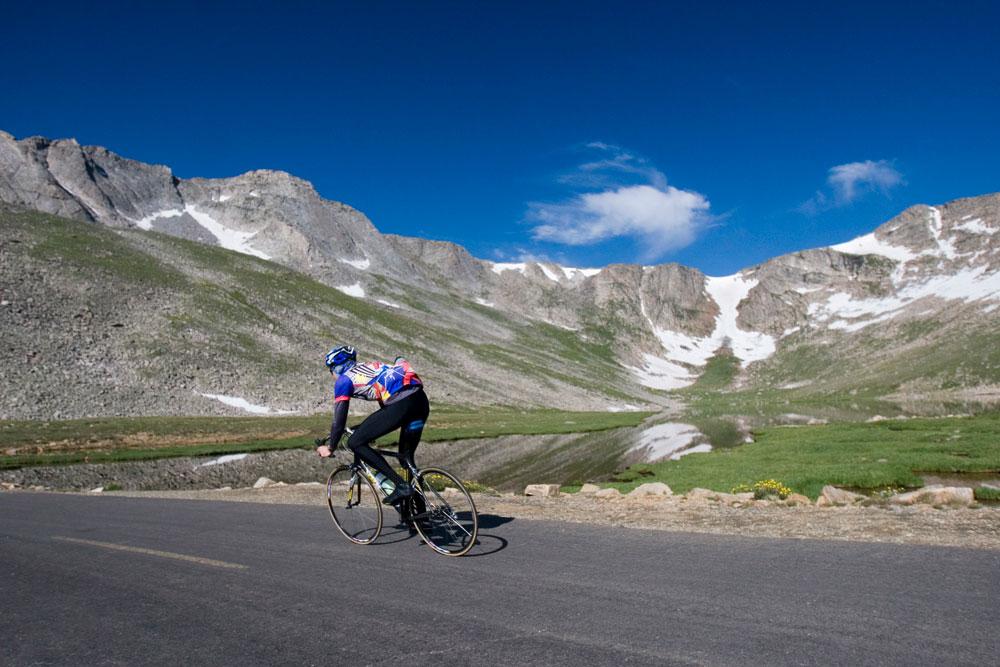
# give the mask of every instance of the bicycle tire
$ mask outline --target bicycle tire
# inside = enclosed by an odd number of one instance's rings
[[[478,532],[478,513],[471,495],[456,476],[442,468],[430,467],[420,470],[414,483],[416,498],[410,502],[414,518],[413,525],[424,542],[436,552],[448,556],[463,556],[475,545]],[[418,511],[421,500],[425,506],[422,511]],[[448,487],[456,490],[451,492],[445,492]]]
[[[326,486],[327,500],[331,517],[338,530],[353,543],[361,545],[371,544],[379,537],[383,523],[382,507],[379,495],[368,478],[348,465],[341,465],[329,475]]]

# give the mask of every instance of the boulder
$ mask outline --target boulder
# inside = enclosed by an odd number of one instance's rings
[[[90,490],[90,493],[94,493],[96,494],[103,493],[104,489],[103,487],[97,487]]]
[[[264,488],[275,484],[274,480],[266,477],[261,477],[253,484],[253,488],[256,489]]]
[[[619,498],[623,497],[621,493],[618,489],[614,488],[603,488],[593,494],[595,498],[605,499],[606,500]]]
[[[600,490],[600,487],[594,484],[588,484],[583,485],[580,489],[578,493],[582,495],[590,495],[594,494]]]
[[[673,493],[669,486],[663,483],[656,482],[642,484],[628,493],[628,497],[663,496],[671,496]]]
[[[903,505],[911,505],[919,503],[933,505],[969,506],[975,501],[973,489],[966,487],[947,487],[940,485],[931,485],[914,491],[892,496],[889,500],[890,504]]]
[[[843,505],[852,505],[866,499],[866,496],[848,491],[829,485],[823,487],[820,495],[817,500],[816,505],[821,507]]]
[[[806,505],[812,505],[811,500],[807,497],[801,494],[793,493],[788,496],[785,501],[787,505],[791,506]]]
[[[554,484],[532,484],[525,487],[524,496],[554,497],[559,495],[560,485]]]
[[[697,487],[687,492],[684,496],[687,499],[693,501],[700,501],[717,500],[720,493],[704,488]]]

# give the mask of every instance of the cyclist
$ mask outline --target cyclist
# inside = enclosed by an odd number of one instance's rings
[[[331,373],[336,376],[334,391],[334,411],[328,443],[319,445],[317,451],[321,457],[329,457],[345,431],[349,404],[352,397],[379,402],[380,409],[367,417],[354,431],[346,443],[356,456],[392,481],[395,488],[382,502],[402,508],[400,502],[413,494],[412,486],[401,477],[371,445],[378,438],[400,427],[399,452],[404,462],[413,463],[413,456],[429,413],[429,404],[420,379],[405,359],[398,356],[392,364],[374,361],[358,365],[356,351],[352,346],[342,345],[331,350],[326,356],[325,362]]]

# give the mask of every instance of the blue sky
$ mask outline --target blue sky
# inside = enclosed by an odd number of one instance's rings
[[[322,195],[365,211],[381,231],[455,241],[485,259],[551,258],[574,266],[677,261],[718,276],[796,249],[839,242],[866,232],[913,203],[936,203],[1000,190],[1000,11],[995,3],[842,3],[818,9],[807,3],[736,7],[720,3],[572,3],[332,3],[320,10],[303,3],[168,4],[161,10],[111,3],[37,3],[5,8],[0,54],[0,128],[18,136],[73,137],[139,160],[169,165],[179,177],[235,175],[256,168],[282,169],[313,182]]]

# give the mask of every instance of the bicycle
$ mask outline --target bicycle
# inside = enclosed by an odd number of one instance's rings
[[[414,495],[404,502],[402,514],[425,543],[439,554],[450,556],[463,556],[475,545],[478,532],[478,515],[473,499],[460,480],[450,472],[440,467],[419,468],[402,458],[397,452],[385,449],[375,449],[380,453],[399,460],[404,470],[404,479],[413,483]],[[382,499],[388,494],[375,481],[376,471],[356,457],[351,464],[342,464],[333,470],[327,479],[326,492],[330,514],[338,530],[353,543],[360,545],[371,545],[381,534],[383,523]]]

